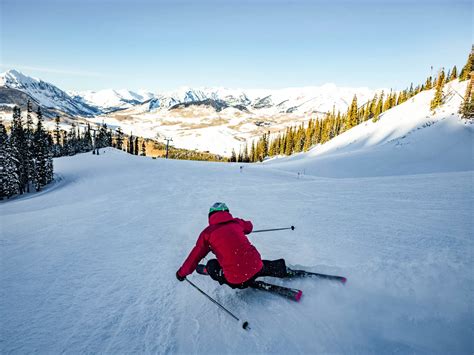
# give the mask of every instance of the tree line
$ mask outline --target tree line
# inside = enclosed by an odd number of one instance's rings
[[[14,195],[29,192],[33,188],[38,191],[53,180],[52,139],[43,126],[43,117],[40,106],[36,112],[36,126],[34,125],[32,115],[32,106],[28,101],[27,108],[26,125],[22,123],[21,110],[16,105],[13,109],[13,116],[11,130],[8,136],[6,128],[1,121],[0,124],[0,199],[9,198]]]
[[[55,126],[53,132],[45,129],[43,116],[40,105],[36,112],[36,126],[33,121],[33,113],[31,101],[27,100],[26,120],[24,124],[22,117],[21,110],[17,105],[13,109],[13,115],[9,135],[4,124],[0,121],[0,199],[9,198],[18,194],[28,193],[32,189],[39,191],[46,185],[52,181],[54,174],[53,157],[70,156],[80,153],[93,151],[94,155],[99,153],[98,149],[113,145],[113,133],[104,123],[97,130],[91,128],[89,123],[81,133],[79,126],[73,123],[68,131],[61,129],[59,115],[55,119]]]
[[[446,72],[442,68],[436,77],[429,76],[423,83],[414,87],[412,83],[408,88],[399,92],[390,91],[386,95],[382,90],[381,94],[376,93],[372,99],[360,105],[355,94],[346,112],[335,111],[327,112],[324,118],[311,119],[306,123],[289,127],[283,132],[275,134],[265,133],[257,140],[243,147],[237,155],[234,150],[229,161],[236,162],[252,162],[263,161],[264,158],[279,155],[289,155],[307,150],[318,144],[322,144],[367,120],[377,121],[383,112],[403,103],[419,93],[426,90],[435,89],[435,94],[430,104],[430,108],[434,110],[443,103],[443,89],[445,84],[456,79],[460,81],[470,79],[470,73],[474,71],[474,54],[471,52],[465,65],[459,74],[456,66]],[[465,118],[474,118],[474,100],[472,86],[472,80],[470,80],[460,110],[461,116]]]

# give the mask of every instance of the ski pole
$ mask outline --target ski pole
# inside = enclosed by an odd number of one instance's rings
[[[289,229],[293,230],[296,228],[293,226],[289,227],[281,228],[268,229],[265,229],[252,231],[252,233],[266,232],[271,231],[287,230]]]
[[[217,305],[231,316],[240,323],[240,319],[222,305],[217,301],[214,299],[192,282],[188,279],[186,278],[184,279],[201,293],[207,297],[210,300]],[[250,329],[248,321],[243,321],[242,325],[243,329],[249,330]]]

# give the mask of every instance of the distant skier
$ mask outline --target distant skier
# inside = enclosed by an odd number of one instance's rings
[[[233,288],[246,288],[252,285],[257,277],[268,276],[283,278],[293,276],[293,270],[287,269],[284,259],[273,260],[262,260],[260,254],[255,247],[251,244],[246,235],[251,233],[253,229],[252,222],[232,217],[225,203],[217,202],[210,207],[209,214],[209,226],[204,229],[199,236],[196,244],[181,267],[176,273],[178,281],[184,281],[186,276],[198,269],[198,273],[208,274],[213,279],[221,284],[226,284]],[[216,255],[217,259],[212,259],[208,261],[205,267],[198,263],[211,251]]]

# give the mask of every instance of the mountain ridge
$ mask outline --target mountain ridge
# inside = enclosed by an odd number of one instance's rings
[[[364,101],[383,89],[372,90],[366,87],[353,88],[339,87],[331,83],[317,86],[294,87],[279,89],[235,89],[220,87],[200,87],[196,88],[182,87],[176,90],[153,93],[145,90],[132,91],[127,89],[113,89],[78,91],[71,91],[63,90],[53,84],[24,74],[17,70],[13,69],[0,74],[0,86],[13,88],[27,93],[47,108],[54,108],[72,116],[92,117],[147,104],[149,112],[172,109],[175,105],[201,102],[207,102],[214,107],[216,102],[220,102],[229,107],[235,107],[241,110],[264,112],[265,114],[288,113],[307,113],[326,112],[334,107],[341,110],[346,109],[350,101],[355,94]]]

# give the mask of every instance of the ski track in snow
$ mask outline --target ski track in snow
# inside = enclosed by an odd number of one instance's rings
[[[55,165],[61,180],[48,191],[0,204],[1,256],[0,352],[5,353],[210,353],[215,354],[256,353],[473,353],[473,208],[473,171],[370,178],[335,179],[296,175],[265,165],[246,165],[241,173],[237,164],[153,160],[108,149],[98,156],[87,154],[56,159]],[[284,257],[289,265],[313,271],[348,276],[347,286],[324,281],[265,279],[273,283],[302,289],[304,293],[299,304],[256,290],[234,290],[194,273],[189,278],[242,319],[250,322],[251,331],[246,332],[231,318],[185,282],[178,282],[174,275],[207,223],[207,209],[214,201],[225,201],[235,216],[252,220],[256,229],[295,225],[297,230],[249,235],[264,258],[274,259]]]

